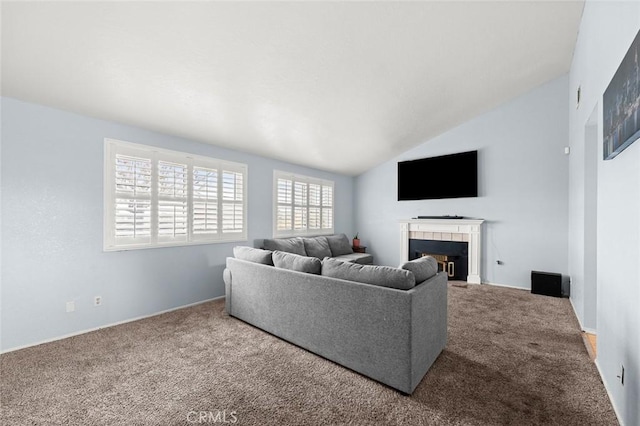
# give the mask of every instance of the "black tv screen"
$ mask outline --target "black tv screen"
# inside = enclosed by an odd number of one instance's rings
[[[413,200],[476,197],[478,196],[477,176],[477,151],[470,151],[455,154],[398,162],[398,201]]]

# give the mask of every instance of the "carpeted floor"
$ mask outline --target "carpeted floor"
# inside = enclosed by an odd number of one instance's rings
[[[413,394],[409,397],[225,315],[221,300],[27,349],[0,355],[1,425],[43,424],[104,425],[159,425],[220,423],[290,425],[320,424],[495,425],[618,425],[594,364],[590,360],[568,300],[533,295],[525,291],[487,286],[449,289],[449,343]]]

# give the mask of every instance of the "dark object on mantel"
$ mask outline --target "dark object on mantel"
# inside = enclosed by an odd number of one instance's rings
[[[445,215],[443,216],[418,216],[413,219],[471,219],[469,218],[464,216],[450,215]]]

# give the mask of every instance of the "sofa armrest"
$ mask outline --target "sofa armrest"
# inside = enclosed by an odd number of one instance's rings
[[[223,272],[223,280],[225,284],[225,309],[228,314],[231,312],[231,308],[232,298],[231,294],[232,288],[232,282],[231,269],[225,268]]]
[[[411,375],[411,392],[415,389],[438,356],[447,344],[447,275],[444,271],[439,273],[408,291],[411,295],[411,323],[412,334],[411,339],[411,364],[412,368]]]

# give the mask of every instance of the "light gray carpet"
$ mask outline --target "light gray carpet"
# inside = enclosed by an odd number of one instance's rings
[[[201,411],[220,422],[225,410],[227,422],[237,418],[237,424],[303,425],[308,424],[511,425],[614,425],[618,424],[595,367],[589,359],[568,300],[535,295],[524,291],[486,286],[449,289],[449,343],[411,398],[225,315],[223,301],[217,301],[147,319],[11,353],[0,356],[2,425],[44,424],[103,425],[160,425],[191,424]]]

